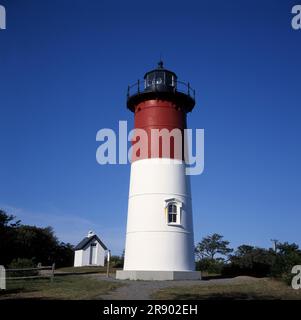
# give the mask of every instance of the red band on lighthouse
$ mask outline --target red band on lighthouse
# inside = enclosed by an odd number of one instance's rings
[[[167,158],[184,160],[184,134],[184,130],[186,127],[186,114],[180,106],[170,101],[164,100],[147,100],[138,104],[135,109],[135,129],[143,129],[147,135],[147,146],[145,146],[147,152],[143,155],[137,150],[139,154],[132,154],[132,160],[133,161],[145,158]],[[133,140],[135,145],[136,136]],[[179,129],[177,131],[173,129]]]

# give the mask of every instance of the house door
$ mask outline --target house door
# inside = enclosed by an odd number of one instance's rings
[[[90,247],[90,259],[89,263],[90,265],[95,264],[96,264],[96,243],[92,243]]]

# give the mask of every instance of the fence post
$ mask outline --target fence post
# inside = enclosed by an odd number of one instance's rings
[[[37,265],[37,272],[39,276],[42,274],[40,268],[42,267],[42,263],[40,261]]]
[[[6,271],[4,266],[2,265],[0,265],[0,290],[6,290]]]
[[[55,267],[55,263],[53,263],[52,266],[51,272],[52,270],[51,275],[51,282],[53,282],[54,276]]]
[[[107,277],[109,277],[109,273],[110,263],[110,250],[108,250],[107,255]]]

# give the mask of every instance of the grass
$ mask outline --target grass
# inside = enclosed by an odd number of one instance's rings
[[[101,280],[87,276],[73,275],[71,276],[65,275],[63,276],[55,277],[53,282],[46,278],[42,279],[10,280],[7,281],[7,291],[0,291],[0,299],[42,299],[71,300],[84,299],[82,300],[91,299],[100,299],[99,296],[107,293],[115,289],[121,285],[117,283],[110,281]]]
[[[107,271],[107,267],[105,266],[86,266],[82,267],[68,267],[60,268],[56,269],[57,272],[61,272],[79,274],[100,273],[106,273]],[[117,269],[115,268],[110,267],[110,273],[115,273]]]
[[[253,278],[242,282],[236,281],[229,283],[218,284],[218,282],[213,282],[209,281],[208,284],[189,286],[173,287],[159,290],[152,295],[152,299],[163,299],[172,300],[176,299],[183,300],[188,300],[192,299],[199,300],[254,300],[252,299],[261,300],[297,300],[301,299],[301,290],[295,290],[278,280],[264,278],[260,279]]]
[[[301,300],[301,290],[294,290],[283,282],[268,278],[237,277],[232,279],[224,279],[203,281],[199,284],[189,284],[189,281],[183,283],[175,281],[170,283],[170,287],[156,291],[151,297],[153,299],[161,299],[172,300],[176,299],[183,300],[189,300],[193,299],[200,300],[249,300],[254,299],[258,300],[287,299],[296,299]],[[0,291],[0,299],[34,299],[39,300],[44,299],[67,300],[94,300],[101,299],[101,295],[106,294],[116,289],[122,285],[120,282],[106,280],[102,280],[102,276],[82,275],[62,275],[55,277],[53,282],[46,278],[42,279],[12,280],[7,280],[7,291]]]
[[[54,271],[72,273],[78,274],[79,273],[106,273],[106,267],[98,266],[87,266],[83,267],[69,267],[59,268]]]

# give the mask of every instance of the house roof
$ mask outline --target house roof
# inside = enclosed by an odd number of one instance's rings
[[[94,235],[90,237],[86,237],[79,243],[77,245],[74,249],[75,250],[81,250],[92,241],[94,240],[98,241],[101,246],[102,246],[104,250],[107,250],[107,248],[104,244],[99,238],[97,235]]]

